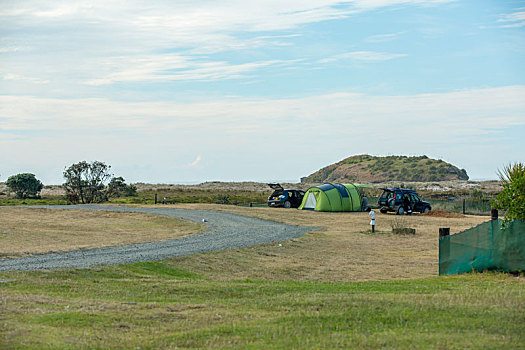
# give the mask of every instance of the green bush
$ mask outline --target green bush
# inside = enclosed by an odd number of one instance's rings
[[[515,164],[504,167],[503,171],[498,171],[498,175],[503,184],[503,191],[498,194],[492,202],[493,207],[497,209],[503,209],[507,211],[507,214],[505,218],[504,225],[515,219],[525,220],[525,164],[521,163],[517,163]]]
[[[223,194],[219,194],[214,197],[214,203],[219,204],[231,204],[231,200],[229,195]]]
[[[34,174],[28,173],[22,173],[9,177],[6,183],[7,187],[12,191],[16,193],[16,197],[21,199],[30,198],[34,198],[38,197],[38,193],[42,190],[43,186],[42,182],[36,178]]]

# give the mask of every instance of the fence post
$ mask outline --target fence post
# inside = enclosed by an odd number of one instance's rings
[[[439,235],[440,239],[442,237],[449,236],[450,234],[450,228],[441,227],[443,228],[439,228]]]
[[[498,218],[498,211],[497,209],[491,208],[491,220],[497,220]]]
[[[466,200],[464,197],[463,202],[463,215],[467,214],[466,213]]]
[[[157,193],[155,193],[155,201],[154,202],[156,206],[157,203]]]

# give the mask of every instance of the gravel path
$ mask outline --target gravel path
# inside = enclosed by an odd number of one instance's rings
[[[166,241],[142,243],[123,246],[76,250],[60,253],[52,253],[14,259],[0,260],[0,271],[19,270],[48,270],[72,268],[86,268],[99,265],[112,265],[146,261],[151,261],[192,254],[245,247],[266,243],[283,241],[298,237],[315,228],[287,225],[250,217],[226,213],[211,211],[165,208],[161,209],[151,208],[107,207],[96,205],[78,205],[74,206],[37,206],[43,208],[67,210],[72,209],[95,210],[121,212],[133,212],[163,215],[180,218],[195,222],[201,222],[206,219],[207,230],[202,233],[183,238]]]

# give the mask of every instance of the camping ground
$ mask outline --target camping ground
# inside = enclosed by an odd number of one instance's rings
[[[223,205],[187,204],[176,207],[225,211],[296,225],[315,226],[320,228],[292,241],[219,252],[215,252],[171,259],[165,261],[78,270],[39,272],[1,272],[1,341],[6,348],[176,348],[208,347],[213,348],[346,348],[350,347],[437,348],[496,347],[516,348],[524,345],[524,279],[519,276],[491,273],[437,278],[437,239],[439,227],[448,226],[454,234],[484,221],[486,217],[453,215],[449,217],[413,215],[401,218],[393,215],[377,215],[377,234],[369,234],[367,213],[323,213],[267,208],[247,208]],[[128,226],[117,216],[84,218],[93,221],[93,230],[84,232],[84,236],[95,237],[90,246],[107,245],[95,231],[106,232],[107,226],[118,227],[124,244],[129,230],[153,225],[154,216],[136,216],[134,225]],[[20,221],[18,235],[23,238],[24,230],[48,240],[57,240],[50,233],[54,220],[53,215],[61,215],[61,221],[75,220],[75,214],[49,212],[48,221],[34,217],[40,224]],[[164,227],[187,234],[200,231],[200,226],[187,227],[185,222],[155,222],[160,233]],[[416,235],[395,235],[388,233],[396,223],[416,228]],[[27,254],[43,242],[31,246],[31,239],[25,239],[23,253]],[[0,207],[0,211],[11,210],[9,217],[19,211],[36,209]],[[80,238],[72,236],[68,241],[73,249]],[[143,231],[142,240],[153,240]],[[68,239],[64,239],[63,250],[67,249]],[[17,252],[1,251],[6,256]]]

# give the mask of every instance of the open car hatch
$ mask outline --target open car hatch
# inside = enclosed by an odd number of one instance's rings
[[[280,184],[276,183],[270,183],[267,185],[273,189],[274,190],[283,192],[282,191],[284,190],[282,186]]]

